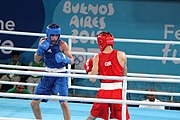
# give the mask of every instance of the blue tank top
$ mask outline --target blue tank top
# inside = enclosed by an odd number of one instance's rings
[[[55,54],[59,52],[61,52],[59,48],[59,41],[58,43],[52,46],[50,46],[48,50],[44,52],[44,59],[45,65],[49,68],[61,68],[67,65],[65,64],[67,63],[57,63],[55,59]]]

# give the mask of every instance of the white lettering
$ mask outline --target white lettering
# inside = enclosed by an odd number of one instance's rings
[[[72,5],[71,1],[66,1],[64,4],[63,8],[63,12],[67,13],[68,14],[72,12],[72,13],[76,13],[77,14],[78,12],[85,15],[89,14],[90,11],[93,15],[97,15],[99,13],[101,15],[106,15],[110,16],[114,14],[114,8],[112,3],[110,3],[106,5],[101,5],[97,4],[93,6],[92,4],[85,5],[85,3],[79,4],[78,2],[76,5]]]
[[[70,26],[73,25],[77,26],[75,27],[78,28],[79,28],[79,21],[77,16],[75,15],[71,18],[70,22]]]
[[[107,7],[105,5],[101,5],[99,8],[99,10],[100,14],[104,15],[107,14]]]
[[[87,7],[83,5],[86,3],[83,3],[81,4],[80,13],[84,14],[88,14],[87,9]]]
[[[167,24],[165,24],[164,31],[164,39],[168,39],[169,34],[170,35],[174,35],[174,37],[178,40],[180,40],[180,29],[175,28],[175,25]]]
[[[168,29],[170,28],[174,28],[174,25],[171,25],[165,24],[164,33],[164,39],[167,39],[168,38],[168,34],[172,34],[175,33],[171,30]]]
[[[73,13],[78,13],[79,9],[79,3],[75,6],[72,5],[72,9]]]
[[[170,48],[169,50],[170,44],[166,44],[165,48],[162,50],[163,54],[164,52],[163,57],[167,57],[169,52],[172,50]],[[166,60],[162,60],[162,63],[165,64],[166,64]]]
[[[95,27],[99,27],[98,22],[98,17],[95,17],[92,21],[93,26]],[[101,24],[101,23],[100,22],[100,24]]]
[[[5,27],[6,29],[10,31],[14,30],[15,26],[15,23],[12,21],[10,20],[6,22]]]
[[[90,4],[89,5],[88,10],[89,8],[88,12],[90,12],[90,11],[95,15],[97,15],[98,11],[98,4],[95,6],[94,6]]]
[[[106,66],[110,66],[111,64],[112,66],[111,61],[106,62],[103,64]]]
[[[10,40],[6,40],[0,45],[2,46],[6,46],[13,47],[14,45],[14,43]],[[11,50],[1,49],[2,53],[7,54],[9,54],[13,51]]]
[[[103,31],[96,31],[98,32],[92,31],[89,33],[87,32],[89,31],[83,30],[79,32],[78,29],[73,29],[72,31],[72,35],[75,36],[84,36],[89,37],[89,36],[93,37]],[[73,44],[77,44],[79,42],[83,43],[84,44],[85,44],[89,41],[87,40],[79,40],[73,39],[72,42]],[[90,43],[93,44],[97,43],[97,41],[95,40],[90,40]]]
[[[108,15],[110,16],[114,14],[114,8],[112,3],[108,4],[109,11]]]
[[[172,48],[173,49],[170,49],[171,44],[166,44],[164,49],[162,50],[163,54],[164,52],[163,57],[170,57],[167,55],[171,52],[172,56],[172,58],[176,58],[177,54],[177,50]],[[172,60],[173,63],[176,64],[180,64],[180,61],[176,60]],[[166,64],[166,60],[162,60],[162,63],[165,64]],[[172,52],[171,51],[173,51],[173,54]],[[172,46],[173,46],[173,45],[172,44]]]
[[[171,57],[176,58],[177,52],[176,48],[175,50],[174,48],[173,55],[173,56]],[[173,63],[176,64],[180,64],[180,61],[173,60]]]
[[[164,39],[168,39],[168,36],[170,39],[169,35],[174,35],[174,37],[178,40],[180,40],[180,29],[175,28],[175,25],[171,24],[165,24],[164,31]],[[178,50],[177,52],[177,49],[171,48],[170,50],[170,46],[172,46],[175,44],[166,44],[164,49],[162,50],[163,54],[163,57],[168,57],[168,54],[171,52],[170,56],[171,54],[173,58],[176,58]],[[171,61],[175,64],[180,64],[180,61],[174,60]],[[166,64],[166,60],[162,60],[162,63],[165,64]]]
[[[106,27],[105,20],[104,21],[105,17],[102,17],[98,19],[98,17],[91,18],[90,16],[86,16],[85,18],[83,17],[78,18],[78,17],[79,16],[75,15],[71,18],[69,26],[75,25],[74,26],[77,28],[82,27],[86,28],[84,27],[90,28],[97,27],[95,28],[104,29]]]
[[[78,36],[78,30],[77,29],[73,29],[72,32],[72,36]],[[72,42],[74,44],[78,43],[79,40],[73,39]]]
[[[80,36],[87,36],[85,37],[89,36],[89,35],[88,31],[84,30],[80,32]],[[81,43],[87,43],[89,41],[87,40],[80,39]]]
[[[71,7],[70,9],[71,5],[71,2],[70,1],[66,1],[64,4],[63,8],[63,12],[68,13],[66,14],[71,13]]]
[[[15,22],[11,20],[9,20],[5,22],[2,20],[0,20],[0,29],[3,30],[7,30],[11,31],[14,30],[15,26]]]
[[[91,21],[92,21],[90,16],[86,16],[85,20],[84,21],[84,27],[87,27],[92,28],[93,27],[91,23]]]
[[[99,24],[100,22],[100,28],[98,29],[103,29],[107,26],[106,25],[104,21],[105,17],[101,17],[100,20]]]
[[[72,30],[72,35],[75,36],[84,36],[89,37],[89,36],[93,37],[97,35],[96,33],[100,33],[104,28],[106,28],[105,18],[114,14],[114,8],[112,3],[104,4],[86,4],[86,2],[80,3],[76,3],[74,6],[72,2],[68,0],[68,1],[65,2],[63,8],[63,12],[67,13],[67,14],[74,13],[74,15],[72,14],[72,16],[70,20],[69,27],[70,27],[74,30]],[[87,40],[78,40],[74,39],[72,40],[73,44],[77,44],[79,42],[85,44],[89,41]],[[96,41],[92,40],[91,39],[90,44],[95,44]],[[100,15],[98,16],[93,16],[95,15]],[[91,31],[89,30],[93,29],[93,31]],[[74,28],[75,26],[75,30]],[[80,15],[81,14],[83,15]]]
[[[180,40],[180,30],[177,30],[175,33],[175,35],[176,39]]]
[[[80,25],[82,28],[83,24],[83,20],[84,22],[83,17],[81,17],[80,20]]]
[[[162,50],[163,54],[164,52],[163,57],[168,57],[168,53],[172,50],[168,48],[170,48],[170,44],[166,44],[164,49]],[[162,63],[165,64],[166,64],[166,60],[162,60]]]

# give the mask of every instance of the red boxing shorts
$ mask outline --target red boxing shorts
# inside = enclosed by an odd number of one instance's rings
[[[109,107],[110,109],[110,119],[115,119],[122,120],[122,106],[121,104],[117,104],[103,103],[97,103],[95,101],[91,110],[91,115],[97,118],[101,118],[105,120],[108,120],[109,112]],[[97,94],[97,98],[106,99],[117,99],[122,100],[122,89],[108,90],[102,90],[100,89]],[[126,107],[126,120],[130,120],[130,117],[128,111],[128,107]]]

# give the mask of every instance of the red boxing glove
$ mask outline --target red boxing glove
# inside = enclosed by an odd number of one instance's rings
[[[90,58],[84,63],[84,69],[86,70],[86,74],[87,73],[92,70],[93,64],[93,60],[94,59]]]

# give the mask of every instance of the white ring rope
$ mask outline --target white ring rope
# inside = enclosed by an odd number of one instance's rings
[[[89,75],[83,74],[85,75],[81,74],[76,74],[60,73],[44,72],[28,71],[16,70],[12,70],[0,69],[0,73],[14,74],[25,75],[30,75],[43,76],[47,76],[62,77],[66,77],[81,78],[92,78],[99,79],[97,78],[102,79],[106,79],[104,78],[108,79],[112,79],[114,80],[123,79],[127,77],[110,76],[103,76],[93,75]]]
[[[127,73],[127,76],[138,77],[152,77],[150,78],[154,77],[157,78],[155,77],[160,78],[167,78],[180,79],[180,76],[170,75],[161,75],[153,74],[149,74],[135,73]]]
[[[180,42],[176,41],[166,41],[162,40],[164,41],[160,40],[151,40],[135,39],[123,39],[123,38],[121,39],[115,38],[115,41],[120,42],[127,42],[142,43],[146,43],[150,44],[148,43],[155,44],[176,44],[180,45]],[[46,34],[40,33],[25,32],[13,31],[0,30],[0,33],[3,34],[19,35],[32,36],[42,37],[46,36]],[[61,35],[61,38],[76,39],[92,40],[96,40],[96,37],[91,37],[75,36],[65,35]]]
[[[4,93],[0,92],[0,96],[8,97],[23,98],[30,98],[43,99],[58,100],[73,101],[88,102],[94,102],[105,103],[109,103],[122,104],[122,100],[112,99],[102,99],[92,98],[76,97],[69,97],[59,96],[51,95],[53,96],[45,95],[40,95],[24,94],[8,93]],[[161,102],[152,102],[140,101],[126,100],[125,103],[131,105],[157,105],[162,106],[160,105],[175,107],[180,107],[180,104],[178,103]]]
[[[74,101],[89,102],[93,102],[108,103],[114,103],[118,104],[117,103],[121,104],[122,102],[122,100],[106,99],[89,98],[79,97],[70,97],[60,96],[50,95],[52,96],[46,95],[40,95],[24,94],[8,93],[6,93],[0,92],[0,96],[8,97],[12,97],[25,98],[30,98],[43,99],[58,100]]]
[[[170,92],[172,93],[168,92],[151,92],[147,91],[133,90],[127,90],[127,93],[144,94],[153,94],[157,95],[172,96],[180,96],[180,93],[174,93]],[[16,82],[2,81],[0,81],[0,84],[4,84],[17,85],[21,85],[32,86],[36,86],[39,84],[35,83],[30,83]],[[101,88],[90,87],[76,86],[71,86],[68,88],[73,88],[85,90],[98,90]]]
[[[0,84],[4,84],[15,85],[19,85],[32,86],[37,86],[39,84],[35,83],[29,83],[19,82],[5,81],[0,81]]]
[[[146,56],[132,55],[126,55],[128,59],[129,58],[138,59],[153,60],[171,60],[180,61],[180,58],[176,58],[166,57],[150,56]],[[21,51],[36,52],[37,49],[27,48],[22,48],[14,47],[4,46],[0,46],[0,49],[13,50]],[[80,52],[71,52],[72,54],[77,55],[85,55],[92,56],[98,53],[94,53]]]
[[[163,78],[167,78],[180,79],[180,76],[168,75],[164,75],[150,74],[135,73],[127,73],[127,76],[140,77],[152,77]],[[10,65],[8,65],[0,64],[0,68],[9,68],[18,69],[33,70],[45,71],[45,67],[39,67],[25,66]],[[70,69],[67,69],[68,72],[77,73],[86,73],[85,70]]]
[[[168,79],[160,78],[152,78],[136,77],[128,77],[112,76],[108,76],[94,75],[78,74],[61,73],[53,73],[49,72],[31,71],[13,70],[0,69],[0,73],[12,74],[27,75],[45,76],[63,77],[81,78],[88,78],[103,79],[119,80],[123,80],[125,79],[129,81],[137,81],[152,82],[158,82],[173,83],[180,83],[180,80],[178,79],[170,79],[166,78]]]
[[[170,96],[180,96],[180,93],[164,92],[157,92],[147,91],[133,90],[127,90],[127,93],[142,94],[146,94],[157,95]]]
[[[111,79],[115,79],[113,80],[122,79],[127,79],[129,81],[143,81],[150,82],[148,81],[153,82],[151,81],[156,82],[167,82],[180,83],[180,80],[176,79],[170,79],[154,78],[145,78],[139,77],[141,78],[133,77],[125,77],[109,76],[104,76],[92,75],[88,75],[72,74],[56,73],[40,72],[29,71],[13,70],[6,70],[0,69],[0,73],[18,74],[25,75],[32,75],[47,76],[51,76],[66,77],[83,78],[89,78],[104,79],[102,78]],[[1,84],[15,84],[28,85],[33,86],[37,84],[22,83],[14,82],[0,81]],[[131,93],[135,93],[136,91],[132,90],[127,90],[127,92]],[[177,93],[172,93],[171,96],[173,95],[178,96],[180,95]],[[72,86],[69,88],[78,88],[78,86]],[[91,90],[98,90],[98,88],[91,88]],[[82,88],[81,86],[81,89],[86,89],[84,88],[88,89],[88,87],[87,87]],[[145,94],[150,94],[147,92],[142,92]],[[164,95],[165,93],[160,94],[158,95]],[[142,93],[141,91],[139,92],[136,93]],[[168,92],[167,94],[169,95]],[[80,89],[80,86],[79,87]]]
[[[125,77],[109,76],[104,76],[92,75],[88,75],[72,74],[56,73],[39,72],[29,71],[13,70],[6,70],[0,69],[0,73],[6,73],[15,74],[28,75],[32,75],[47,76],[51,76],[66,77],[83,78],[89,78],[104,79],[104,78],[109,79],[117,80],[118,79],[127,79],[129,81],[144,81],[149,82],[147,81],[154,82],[167,82],[180,83],[180,80],[176,79],[170,79],[154,78],[144,78],[140,77],[142,78],[130,77]],[[179,96],[179,93],[173,93],[169,96],[176,95],[174,96]],[[130,93],[134,93],[137,91],[127,90],[127,92],[129,91]],[[144,93],[140,92],[143,94],[143,93],[146,94],[146,93],[149,94],[148,92],[142,92]],[[163,95],[166,93],[160,93],[159,94]],[[74,87],[72,86],[69,88],[73,88]],[[6,83],[4,82],[0,82],[1,83]],[[77,86],[75,87],[74,88],[75,88],[79,87]],[[93,90],[96,90],[95,87]],[[166,94],[169,95],[169,93]],[[12,81],[11,83],[13,84]],[[30,84],[33,85],[35,84]],[[88,88],[87,86],[86,89]],[[90,89],[92,90],[92,88]],[[26,84],[27,86],[27,83]],[[82,90],[82,87],[81,88]]]
[[[38,49],[28,48],[24,48],[16,47],[4,46],[0,46],[0,49],[9,50],[14,50],[21,51],[32,52],[36,52],[37,50]]]
[[[152,102],[138,101],[130,100],[126,100],[126,104],[133,105],[156,105],[163,106],[161,105],[165,106],[178,107],[180,106],[180,104],[178,103],[162,102]]]

